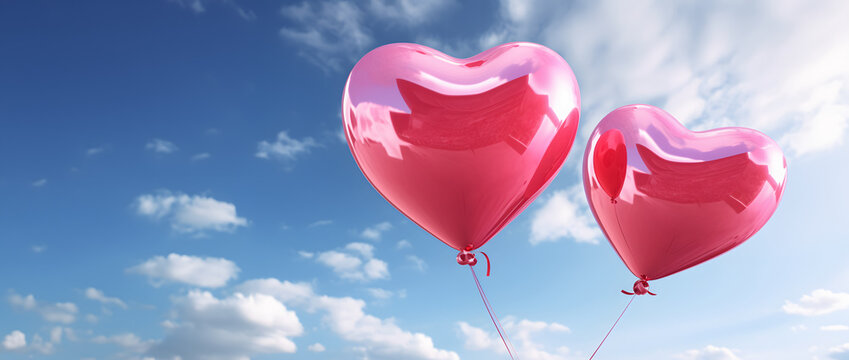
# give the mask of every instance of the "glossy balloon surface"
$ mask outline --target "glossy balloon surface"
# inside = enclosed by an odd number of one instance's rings
[[[701,132],[691,132],[663,110],[647,105],[629,105],[613,111],[601,121],[590,136],[584,159],[584,187],[592,211],[611,244],[634,275],[647,280],[658,279],[707,261],[741,244],[761,228],[776,210],[785,185],[786,164],[783,152],[773,140],[758,131],[745,128],[724,128]],[[600,182],[599,171],[610,172],[609,168],[600,169],[590,157],[599,146],[610,147],[600,139],[610,131],[619,131],[623,137],[627,161],[621,164],[624,175],[621,191],[613,203]]]
[[[457,250],[473,250],[484,244],[524,209],[545,187],[559,170],[573,143],[579,118],[580,102],[578,86],[569,65],[558,55],[544,46],[528,43],[511,43],[498,46],[467,59],[458,59],[421,45],[411,44],[392,44],[380,47],[366,54],[355,66],[348,79],[343,96],[344,131],[354,158],[367,179],[391,204],[438,239]]]

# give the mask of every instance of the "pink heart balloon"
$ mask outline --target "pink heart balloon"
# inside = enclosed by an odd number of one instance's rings
[[[511,43],[495,47],[468,59],[458,59],[421,45],[411,44],[392,44],[380,47],[366,54],[351,71],[343,96],[344,129],[351,151],[361,170],[374,187],[395,207],[434,236],[455,249],[470,251],[483,245],[516,216],[543,190],[560,168],[572,145],[578,124],[580,101],[578,86],[570,67],[559,55],[544,46],[528,43]]]
[[[614,110],[599,123],[591,135],[585,152],[583,174],[586,195],[595,217],[611,244],[634,275],[646,280],[662,278],[709,260],[741,244],[761,228],[776,210],[785,185],[786,163],[782,151],[772,139],[757,131],[745,128],[724,128],[700,132],[691,132],[663,110],[647,105],[629,105]],[[620,145],[624,145],[626,161],[613,161],[619,154]],[[622,144],[611,144],[611,139],[621,139]],[[621,188],[617,195],[606,190]]]

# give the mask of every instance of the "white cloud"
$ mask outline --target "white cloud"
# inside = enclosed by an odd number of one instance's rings
[[[298,251],[299,256],[306,259],[312,259],[315,255],[316,254],[312,252],[302,251]]]
[[[319,146],[310,136],[299,140],[290,137],[286,131],[280,131],[275,142],[261,141],[258,144],[255,156],[264,159],[273,159],[293,161],[300,154],[309,152],[310,148]]]
[[[837,0],[822,2],[810,7],[804,1],[789,1],[778,4],[772,1],[726,2],[722,4],[647,2],[594,1],[567,5],[555,0],[518,1],[504,0],[502,4],[502,21],[481,37],[481,44],[492,45],[506,41],[527,39],[545,44],[562,54],[577,73],[581,84],[583,137],[575,143],[583,145],[589,132],[606,113],[619,106],[631,103],[650,103],[667,109],[694,130],[733,125],[752,127],[773,135],[794,157],[833,148],[841,143],[849,123],[849,106],[845,101],[849,94],[849,49],[844,45],[849,29],[843,26],[849,3]]]
[[[47,246],[45,245],[33,245],[31,248],[31,250],[35,253],[41,253],[47,250]]]
[[[201,235],[208,230],[223,232],[231,232],[241,226],[246,226],[248,222],[245,218],[238,216],[234,204],[199,195],[191,196],[179,193],[173,194],[167,191],[163,191],[156,194],[147,194],[139,196],[134,203],[138,214],[156,219],[167,219],[176,231]]]
[[[169,141],[157,138],[149,141],[145,146],[146,149],[157,153],[168,154],[178,151],[178,147],[173,143]]]
[[[205,152],[203,153],[199,153],[193,156],[192,157],[191,159],[195,161],[203,160],[208,159],[211,157],[211,154]]]
[[[704,348],[696,350],[689,350],[684,353],[677,356],[677,358],[687,360],[741,360],[735,353],[735,351],[728,348],[709,345]]]
[[[222,258],[205,257],[207,258],[170,253],[167,257],[156,256],[138,265],[128,269],[129,272],[146,275],[154,286],[158,286],[166,282],[177,282],[202,287],[214,288],[224,286],[230,280],[235,278],[240,270],[232,261]]]
[[[288,309],[283,303],[271,296],[264,294],[248,294],[236,293],[228,297],[220,299],[208,292],[195,290],[184,296],[174,299],[173,321],[166,322],[166,337],[152,346],[148,352],[152,356],[165,358],[178,357],[184,360],[203,359],[247,359],[256,354],[272,354],[295,353],[296,345],[290,338],[303,335],[303,328],[295,312]]]
[[[315,294],[311,286],[304,283],[281,282],[274,278],[252,280],[243,284],[238,288],[245,293],[269,294],[284,303],[305,308],[309,311],[321,311],[326,325],[343,339],[363,345],[367,358],[439,360],[458,360],[459,356],[454,352],[435,348],[432,338],[424,334],[410,332],[400,328],[393,319],[381,319],[364,312],[365,301],[348,297],[339,298]]]
[[[42,187],[47,184],[47,179],[43,178],[33,182],[31,185],[34,187]]]
[[[361,232],[360,236],[367,239],[376,241],[380,239],[383,233],[391,229],[392,227],[391,223],[387,222],[382,222],[370,227],[368,227]]]
[[[372,258],[374,255],[374,246],[370,244],[363,243],[357,242],[353,242],[346,245],[344,249],[360,254],[364,258]]]
[[[75,321],[78,310],[77,306],[73,303],[68,302],[56,303],[51,304],[47,303],[38,302],[32,294],[26,296],[22,296],[14,292],[9,295],[8,301],[11,305],[17,308],[28,311],[33,311],[39,313],[43,319],[49,322],[53,322],[69,324]]]
[[[849,294],[845,293],[836,293],[829,290],[822,289],[818,289],[813,291],[810,295],[803,295],[798,304],[790,301],[786,301],[782,308],[786,313],[809,316],[813,316],[822,315],[849,308]]]
[[[345,248],[340,251],[331,250],[317,254],[316,261],[321,264],[331,268],[337,275],[344,279],[364,281],[379,279],[385,279],[389,277],[388,265],[383,261],[374,257],[374,247],[370,244],[355,242],[347,244]]]
[[[26,338],[25,334],[18,330],[13,330],[10,334],[6,335],[2,344],[4,349],[9,350],[16,350],[24,348],[26,345]]]
[[[578,242],[597,244],[603,236],[597,226],[584,197],[582,185],[578,185],[566,190],[559,190],[546,200],[540,208],[534,212],[532,221],[530,243],[535,245],[543,242],[556,241],[562,238],[571,238]]]
[[[508,333],[513,344],[517,345],[515,349],[523,359],[532,360],[565,360],[570,353],[568,348],[561,346],[553,350],[547,350],[545,346],[538,342],[542,335],[548,333],[570,333],[570,328],[555,322],[549,323],[541,321],[533,321],[525,319],[519,320],[513,317],[506,317],[502,323],[504,330]],[[458,322],[458,329],[464,340],[464,346],[470,350],[486,350],[498,353],[506,353],[505,347],[498,335],[473,326],[465,322]],[[562,343],[562,340],[556,342]]]
[[[315,343],[308,346],[308,350],[312,352],[323,352],[327,349],[321,344],[319,343]]]
[[[820,330],[825,331],[849,331],[849,326],[843,325],[826,325],[820,327]]]
[[[400,250],[400,249],[411,248],[412,246],[412,244],[407,240],[401,240],[397,243],[396,248]]]
[[[128,305],[118,298],[106,296],[102,291],[92,287],[90,287],[85,290],[85,296],[89,299],[94,300],[100,302],[104,304],[113,304],[122,308],[126,309]]]

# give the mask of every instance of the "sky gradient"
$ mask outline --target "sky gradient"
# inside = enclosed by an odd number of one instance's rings
[[[780,143],[788,159],[788,181],[781,205],[766,226],[747,242],[723,256],[651,284],[658,297],[638,297],[595,359],[773,360],[778,359],[849,359],[849,231],[846,222],[849,108],[849,4],[843,2],[762,1],[693,3],[598,1],[317,0],[313,1],[176,0],[67,2],[34,0],[0,2],[0,359],[481,359],[506,358],[467,270],[455,264],[455,251],[430,236],[383,200],[358,169],[341,134],[340,103],[346,76],[357,59],[373,48],[391,42],[417,42],[465,58],[505,41],[532,41],[554,48],[572,66],[581,89],[582,111],[576,143],[557,178],[529,208],[482,248],[492,258],[492,276],[481,281],[523,360],[586,360],[629,299],[618,292],[635,281],[600,232],[586,204],[580,179],[580,163],[589,133],[606,113],[625,104],[644,103],[664,108],[693,130],[742,125],[760,130]]]

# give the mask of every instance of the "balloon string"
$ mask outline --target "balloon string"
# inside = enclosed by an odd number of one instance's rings
[[[610,329],[604,337],[601,342],[590,357],[589,360],[592,360],[610,334],[618,323],[633,301],[636,295],[632,295],[630,300]]]
[[[483,302],[494,325],[511,359],[516,360],[518,359],[518,355],[508,337],[506,332],[501,325],[485,294],[485,293],[474,270],[473,266],[469,266]]]

